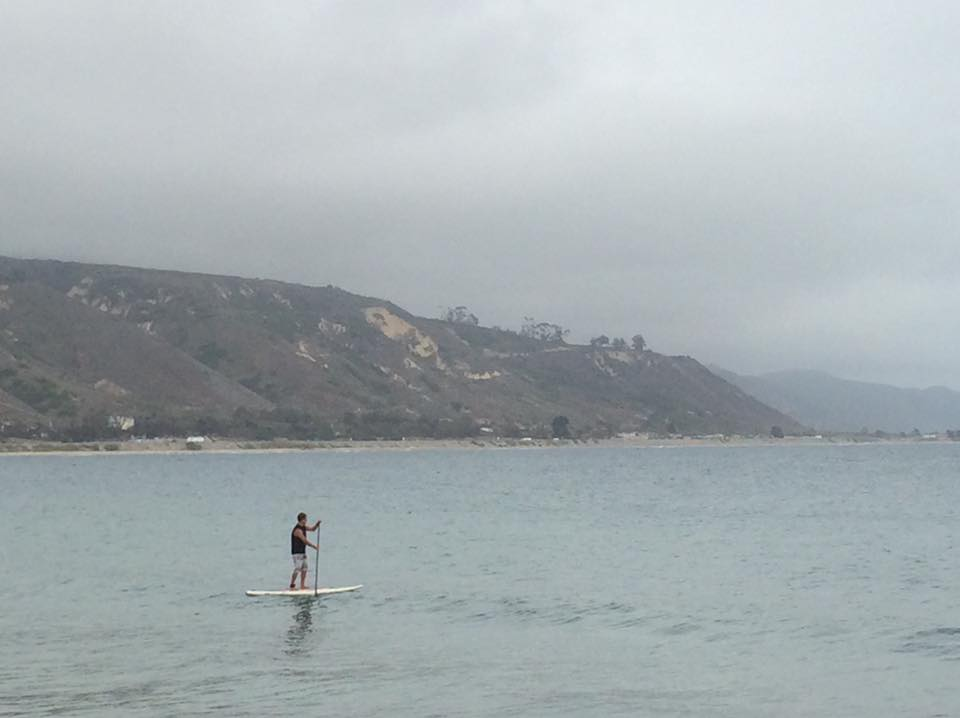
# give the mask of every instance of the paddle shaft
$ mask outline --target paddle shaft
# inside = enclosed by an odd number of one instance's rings
[[[318,526],[315,539],[317,548],[316,549],[315,572],[315,596],[319,595],[318,594],[319,562],[319,528]]]

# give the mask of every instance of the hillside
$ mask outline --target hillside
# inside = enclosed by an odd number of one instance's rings
[[[925,432],[952,430],[960,426],[960,394],[944,387],[914,389],[840,379],[825,373],[813,371],[785,371],[753,376],[741,376],[718,369],[713,370],[759,400],[796,418],[804,424],[825,431],[858,432],[863,430],[893,433],[918,431]]]
[[[51,261],[0,258],[0,418],[7,433],[42,432],[73,438],[97,436],[126,417],[134,418],[136,433],[161,434],[196,432],[249,436],[334,437],[465,436],[485,428],[504,435],[548,435],[553,416],[566,416],[575,435],[607,435],[620,431],[704,433],[767,433],[775,423],[792,432],[802,427],[713,374],[692,358],[540,341],[502,330],[416,317],[387,301],[356,295],[331,286],[314,287],[264,280]]]

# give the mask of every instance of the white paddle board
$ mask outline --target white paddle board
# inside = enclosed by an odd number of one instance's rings
[[[322,587],[315,590],[311,588],[306,589],[282,590],[248,590],[245,592],[247,596],[254,597],[281,596],[279,597],[303,597],[322,596],[355,591],[363,587],[361,585],[344,587]]]

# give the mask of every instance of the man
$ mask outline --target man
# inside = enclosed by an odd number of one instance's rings
[[[318,551],[319,546],[310,542],[305,534],[310,531],[316,531],[321,522],[319,519],[312,527],[307,527],[307,513],[300,512],[297,518],[297,522],[291,533],[291,551],[294,568],[289,587],[293,591],[296,587],[296,579],[298,572],[300,576],[300,590],[305,589],[308,570],[308,564],[306,554],[306,545]]]

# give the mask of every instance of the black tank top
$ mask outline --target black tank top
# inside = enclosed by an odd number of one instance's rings
[[[303,531],[303,535],[306,536],[306,530],[298,524],[294,526],[291,532],[291,554],[306,554],[306,547],[304,541],[299,538],[295,535],[295,531],[299,528]]]

